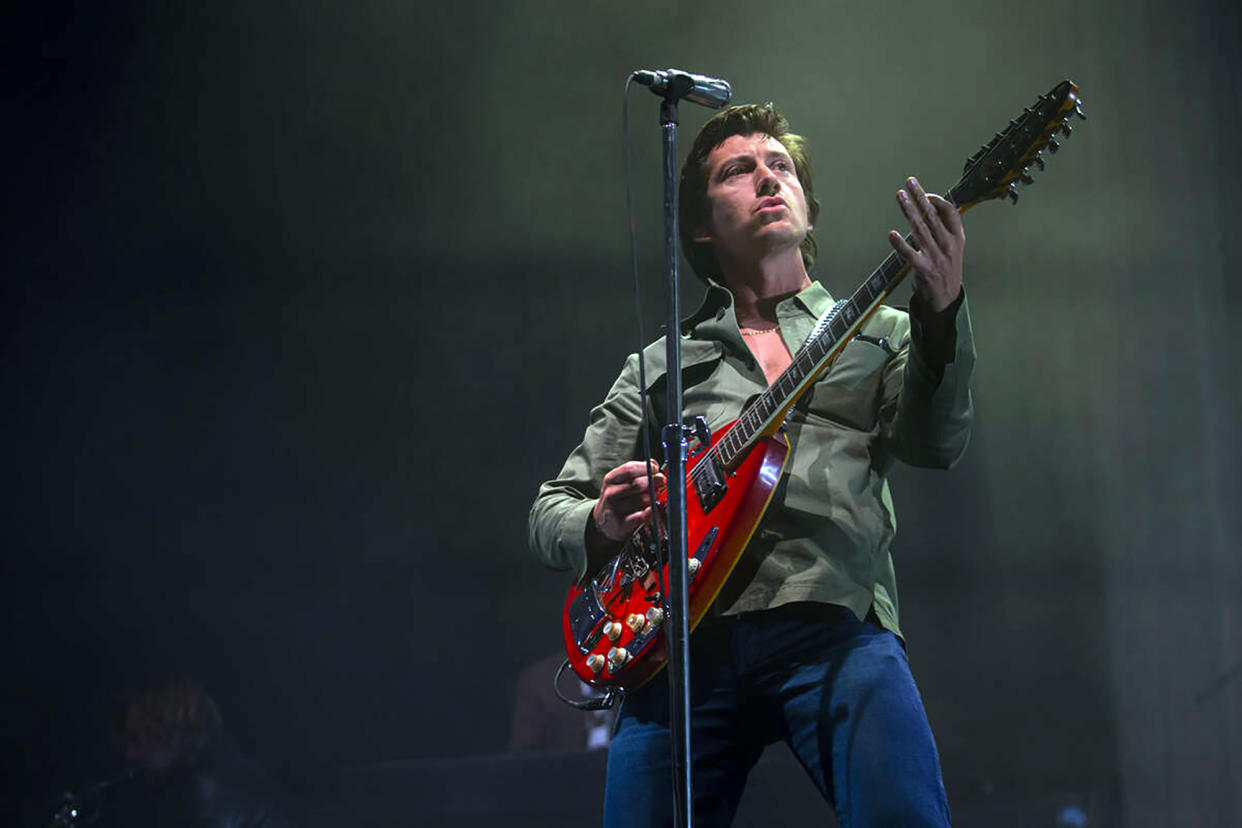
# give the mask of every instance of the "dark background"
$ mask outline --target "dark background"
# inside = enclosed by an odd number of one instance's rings
[[[525,515],[539,481],[553,475],[635,341],[627,266],[619,103],[627,71],[675,65],[731,79],[737,102],[774,100],[813,144],[820,201],[818,276],[840,296],[886,255],[885,231],[900,220],[892,195],[906,174],[947,190],[968,154],[1063,76],[1078,82],[1089,116],[1015,208],[987,205],[969,214],[967,275],[978,349],[977,426],[968,459],[950,475],[899,469],[893,483],[902,527],[895,551],[912,660],[941,749],[951,801],[1083,803],[1105,825],[1234,825],[1242,818],[1242,610],[1239,336],[1239,12],[1229,3],[913,2],[607,6],[540,0],[504,4],[111,2],[33,4],[4,14],[4,240],[0,427],[6,439],[3,558],[5,735],[6,819],[38,810],[41,797],[112,770],[106,717],[124,688],[172,668],[202,677],[245,749],[304,792],[329,784],[339,769],[387,760],[467,757],[505,749],[516,670],[555,650],[567,575],[541,570],[525,548]],[[632,113],[648,331],[661,319],[656,99],[638,89]],[[684,147],[708,113],[683,106]]]

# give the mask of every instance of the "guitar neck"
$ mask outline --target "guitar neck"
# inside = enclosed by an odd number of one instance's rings
[[[909,267],[905,260],[893,251],[835,312],[833,319],[798,350],[789,366],[766,390],[743,411],[734,425],[712,447],[721,466],[726,469],[734,469],[758,439],[771,435],[779,430],[789,410],[828,366],[908,273]],[[945,198],[957,205],[955,188]],[[906,241],[914,246],[912,236],[906,235]]]

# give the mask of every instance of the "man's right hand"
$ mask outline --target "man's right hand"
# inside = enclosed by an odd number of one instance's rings
[[[656,462],[652,460],[645,463],[641,461],[630,461],[611,470],[603,478],[600,496],[592,510],[592,518],[600,535],[615,544],[625,540],[651,518],[651,503],[647,473],[649,466],[653,474],[653,481],[657,489],[665,484],[665,478]]]

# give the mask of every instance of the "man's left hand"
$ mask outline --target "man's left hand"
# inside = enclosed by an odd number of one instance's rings
[[[913,289],[933,312],[941,312],[956,300],[961,291],[965,233],[960,215],[952,204],[938,195],[926,193],[915,177],[906,180],[907,189],[898,190],[897,200],[909,223],[917,251],[896,229],[889,232],[889,240],[893,247],[911,266]]]

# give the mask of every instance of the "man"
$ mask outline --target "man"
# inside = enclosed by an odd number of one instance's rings
[[[897,197],[918,249],[893,230],[889,243],[913,266],[910,314],[882,306],[792,410],[786,422],[791,452],[769,509],[711,612],[691,638],[691,724],[696,822],[707,827],[730,823],[747,774],[767,744],[785,739],[844,825],[948,825],[949,817],[935,744],[901,642],[890,546],[896,525],[885,475],[894,458],[927,467],[949,467],[961,456],[968,440],[971,416],[969,381],[974,355],[962,284],[964,233],[956,209],[909,178]],[[714,430],[736,417],[746,402],[778,376],[834,299],[807,274],[816,252],[812,226],[818,214],[806,144],[771,106],[730,107],[702,128],[683,167],[680,192],[682,249],[708,288],[704,304],[682,328],[686,416],[705,415]],[[543,484],[530,514],[531,547],[550,566],[594,572],[651,513],[641,431],[637,360],[634,354],[602,404],[592,411],[584,441],[569,457],[556,480]],[[668,824],[671,796],[666,672],[625,699],[610,750],[604,824],[612,827]],[[662,340],[645,350],[648,390],[665,383]]]
[[[258,764],[241,754],[231,736],[224,729],[217,705],[198,682],[183,676],[162,680],[132,695],[125,709],[122,736],[125,758],[135,772],[131,782],[112,788],[110,800],[101,806],[98,825],[131,828],[146,826],[195,826],[199,828],[285,828],[293,823],[282,807],[283,792]]]

